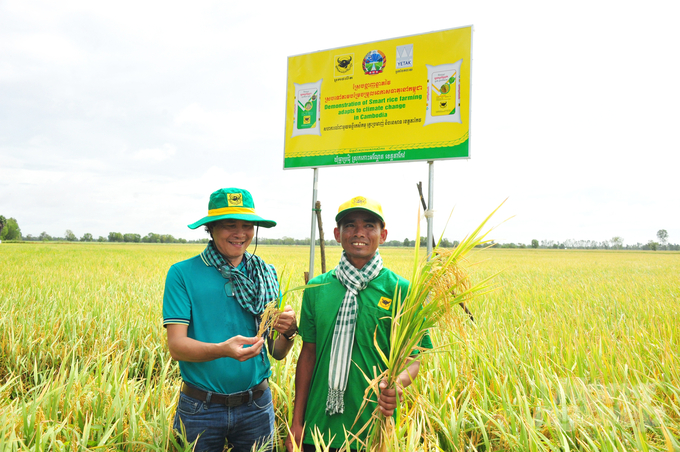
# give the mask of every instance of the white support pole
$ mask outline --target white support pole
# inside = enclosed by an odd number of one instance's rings
[[[433,239],[433,208],[434,186],[434,161],[428,161],[429,170],[428,183],[428,205],[429,215],[427,215],[427,250],[428,260],[431,259],[433,246],[432,247]]]
[[[313,195],[311,215],[310,252],[309,279],[311,280],[314,276],[314,267],[315,249],[316,215],[315,211],[316,207],[317,195],[318,173],[318,168],[313,168]]]

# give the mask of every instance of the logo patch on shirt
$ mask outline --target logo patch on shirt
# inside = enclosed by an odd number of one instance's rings
[[[230,193],[228,196],[228,206],[233,207],[239,207],[243,206],[243,204],[242,193]]]
[[[390,299],[385,297],[381,297],[378,303],[378,307],[383,308],[381,309],[389,310],[391,305],[392,299]]]

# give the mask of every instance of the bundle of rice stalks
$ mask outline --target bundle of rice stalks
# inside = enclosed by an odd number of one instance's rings
[[[443,319],[450,318],[460,303],[469,301],[494,289],[491,283],[496,274],[473,283],[466,269],[470,265],[466,258],[475,248],[487,244],[492,241],[486,238],[490,231],[482,232],[486,224],[502,205],[501,204],[470,234],[453,250],[444,250],[438,246],[433,250],[432,257],[428,262],[421,262],[419,245],[417,240],[414,265],[408,294],[395,293],[395,300],[403,300],[399,303],[392,303],[392,323],[389,356],[384,355],[376,341],[375,345],[387,369],[369,381],[369,387],[366,391],[362,409],[380,393],[379,385],[384,379],[390,389],[399,383],[398,376],[407,370],[412,363],[418,352],[422,355],[431,351],[418,346],[429,330],[438,326]],[[402,421],[398,405],[395,418],[387,418],[376,408],[370,422],[365,426],[368,430],[366,449],[372,451],[399,450],[399,440],[395,431],[395,424],[400,425]],[[420,235],[420,224],[418,224],[418,238]]]
[[[282,313],[280,306],[282,306],[281,301],[275,301],[266,305],[265,309],[261,316],[260,321],[260,325],[258,331],[257,336],[261,336],[267,332],[269,332],[269,337],[272,338],[275,332],[274,327]]]
[[[278,299],[266,305],[264,310],[260,318],[260,324],[257,335],[258,337],[268,332],[268,336],[271,338],[275,338],[277,334],[274,328],[285,307],[287,299],[290,293],[308,288],[318,286],[316,285],[309,285],[298,286],[290,289],[290,276],[286,280],[285,287],[279,291],[279,295]],[[284,279],[285,270],[281,275],[281,280]]]

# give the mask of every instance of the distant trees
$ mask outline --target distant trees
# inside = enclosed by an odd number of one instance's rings
[[[71,229],[67,229],[62,237],[53,237],[44,231],[36,237],[29,234],[25,237],[21,237],[21,231],[15,219],[0,215],[0,240],[52,241],[56,241],[107,242],[142,243],[207,243],[209,238],[188,241],[182,238],[176,238],[170,234],[161,234],[150,232],[144,236],[134,233],[109,232],[108,237],[100,236],[96,239],[91,233],[85,233],[79,240]],[[624,239],[619,236],[615,236],[608,240],[601,241],[568,239],[564,241],[542,240],[532,239],[529,245],[518,243],[497,243],[491,242],[486,245],[496,248],[519,248],[568,249],[582,249],[653,250],[680,251],[680,245],[668,243],[668,232],[664,229],[659,229],[656,234],[658,241],[650,240],[646,243],[637,243],[624,246]],[[310,238],[300,239],[284,236],[283,238],[271,239],[260,237],[257,242],[261,245],[277,245],[310,246]],[[383,246],[398,247],[415,247],[416,241],[405,238],[402,240],[391,240],[386,242]],[[459,241],[442,238],[438,246],[445,248],[454,248],[459,245]],[[333,239],[325,240],[326,247],[341,246]],[[421,247],[427,247],[427,237],[420,236],[418,241]],[[320,244],[317,238],[316,245]]]
[[[161,238],[160,234],[153,233],[149,232],[143,239],[142,237],[142,242],[147,243],[161,243]]]
[[[12,218],[6,218],[0,214],[0,240],[22,240],[21,230],[16,219]]]
[[[111,242],[123,242],[123,234],[119,232],[110,232],[108,235],[108,241]]]
[[[668,232],[664,229],[662,229],[657,232],[657,237],[662,245],[665,245],[667,241],[668,236]]]
[[[127,233],[123,235],[123,241],[126,242],[131,242],[138,243],[142,240],[140,234],[131,233]]]

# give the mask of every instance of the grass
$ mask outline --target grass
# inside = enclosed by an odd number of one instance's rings
[[[469,306],[476,318],[473,324],[461,309],[444,327],[431,331],[434,345],[450,343],[446,350],[426,357],[417,380],[408,390],[400,425],[401,450],[680,451],[680,253],[658,252],[491,249],[473,253],[473,278],[480,279],[502,270],[499,290],[474,300]],[[171,428],[180,380],[178,369],[167,350],[161,312],[164,280],[169,265],[199,253],[203,247],[186,245],[54,244],[0,244],[0,450],[179,450]],[[299,341],[286,361],[274,362],[271,383],[281,435],[292,418],[295,361],[300,345]],[[302,285],[309,252],[307,247],[259,246],[258,255],[293,277],[291,287]],[[386,266],[409,278],[412,269],[413,249],[383,248],[381,252]],[[329,269],[337,263],[341,249],[327,248]],[[289,299],[299,311],[300,293],[293,293]]]

